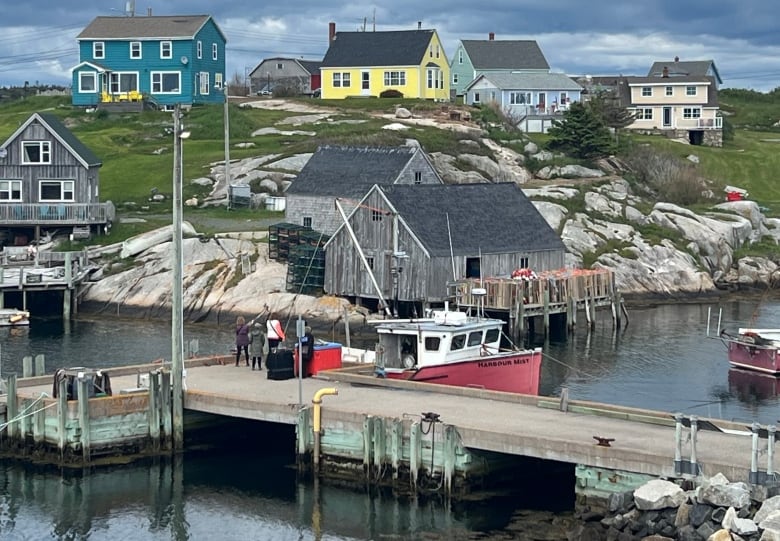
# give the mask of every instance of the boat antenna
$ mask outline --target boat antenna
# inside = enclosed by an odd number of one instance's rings
[[[449,244],[451,259],[451,263],[453,276],[453,280],[457,280],[454,257],[452,238],[452,236],[449,217],[449,213],[446,213],[446,219],[447,223]]]

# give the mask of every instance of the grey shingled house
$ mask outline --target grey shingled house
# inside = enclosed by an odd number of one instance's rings
[[[404,185],[374,186],[352,213],[348,219],[385,300],[437,303],[447,299],[447,282],[466,277],[507,277],[516,268],[530,268],[538,272],[564,267],[564,243],[515,183],[475,184],[408,186]],[[373,284],[346,227],[341,226],[326,245],[325,291],[330,294],[360,298],[380,299],[379,294]]]
[[[331,236],[344,221],[334,202],[338,200],[347,215],[375,184],[383,185],[406,184],[410,185],[441,184],[442,180],[421,148],[409,146],[399,147],[359,147],[321,146],[312,156],[286,191],[285,222],[306,226]]]

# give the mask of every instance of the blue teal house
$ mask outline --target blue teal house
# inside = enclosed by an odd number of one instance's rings
[[[111,103],[135,104],[139,107],[149,103],[161,108],[171,108],[177,103],[185,106],[208,103],[221,103],[224,99],[224,84],[226,80],[226,64],[225,60],[226,38],[210,15],[156,16],[98,16],[77,36],[80,63],[72,69],[72,87],[73,105],[93,107]]]

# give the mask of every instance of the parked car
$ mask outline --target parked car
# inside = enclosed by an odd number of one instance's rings
[[[312,91],[311,97],[316,98],[321,98],[321,88],[317,88]]]
[[[274,85],[267,85],[262,88],[256,92],[257,97],[258,96],[268,96],[273,95],[274,89]]]

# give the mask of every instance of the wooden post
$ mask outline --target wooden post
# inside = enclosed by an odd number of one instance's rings
[[[60,463],[64,462],[65,451],[67,442],[66,433],[67,420],[69,413],[68,407],[67,386],[67,381],[65,378],[61,378],[58,382],[57,410],[58,430],[58,448],[60,456]]]
[[[622,296],[619,291],[615,291],[613,298],[613,307],[615,314],[615,318],[616,326],[619,330],[622,326],[622,315],[621,311],[622,301]]]
[[[63,292],[63,302],[62,313],[63,319],[67,321],[71,318],[71,311],[72,293],[71,289],[67,288]]]
[[[593,292],[591,288],[590,309],[590,317],[589,319],[591,328],[595,328],[596,321],[596,299]]]
[[[24,442],[29,434],[32,432],[31,428],[32,422],[31,418],[28,414],[31,410],[33,399],[22,398],[19,403],[20,405],[20,411],[22,414],[18,422],[20,441]]]
[[[550,317],[549,310],[550,294],[549,289],[545,288],[543,292],[543,328],[544,336],[548,338],[550,331]]]
[[[24,378],[33,377],[33,356],[23,356],[23,373],[22,377]]]
[[[91,455],[90,446],[91,448],[90,433],[89,410],[89,403],[88,388],[93,383],[84,377],[77,378],[79,424],[81,431],[81,437],[82,457],[85,465],[90,463]]]
[[[456,427],[451,425],[446,425],[444,429],[444,441],[442,447],[444,458],[444,467],[443,472],[445,493],[449,496],[452,492],[452,480],[455,468],[457,445],[459,438]]]
[[[298,409],[298,415],[296,429],[297,456],[296,461],[299,472],[307,470],[306,458],[308,445],[309,435],[312,431],[310,423],[310,414],[311,408],[306,407]]]
[[[569,296],[567,300],[567,328],[569,332],[573,331],[576,324],[576,301],[573,296]]]
[[[149,372],[149,398],[148,403],[149,435],[153,451],[158,454],[160,447],[160,383],[159,372]]]
[[[403,421],[399,419],[394,419],[391,430],[391,455],[392,475],[393,483],[397,482],[400,463],[403,453]]]
[[[172,406],[171,383],[171,373],[164,370],[161,374],[161,390],[162,436],[163,448],[167,450],[173,450],[172,418]]]
[[[45,355],[41,354],[35,355],[34,372],[34,376],[45,376]]]
[[[416,421],[412,423],[410,430],[410,436],[409,443],[410,447],[409,452],[410,484],[414,494],[417,494],[417,484],[421,462],[422,448],[421,427],[420,422]]]
[[[385,418],[381,417],[375,417],[373,425],[373,465],[375,473],[375,480],[380,481],[379,477],[382,471],[382,466],[386,459],[386,433]]]
[[[350,329],[349,316],[349,311],[347,305],[344,308],[344,318],[345,340],[345,344],[347,348],[351,347]]]
[[[8,375],[7,386],[7,423],[8,421],[7,432],[10,440],[11,439],[17,438],[20,432],[17,420],[16,419],[19,413],[19,408],[17,392],[17,376],[15,372]]]
[[[363,425],[363,430],[362,434],[363,438],[363,465],[367,480],[370,480],[372,446],[373,426],[373,416],[367,415],[364,420]]]
[[[32,419],[32,431],[34,443],[39,444],[44,442],[45,436],[45,402],[42,398],[35,407]]]

